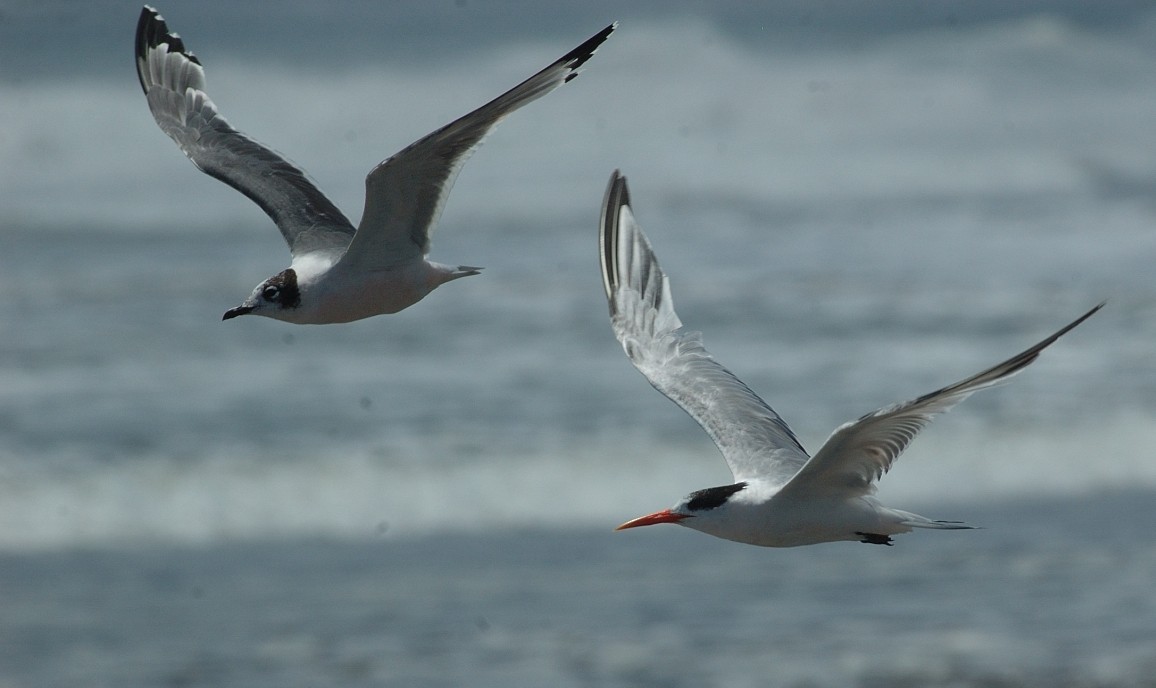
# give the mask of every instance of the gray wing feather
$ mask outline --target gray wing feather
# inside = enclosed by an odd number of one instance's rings
[[[722,453],[737,481],[757,478],[778,485],[786,483],[807,461],[808,455],[782,418],[727,369],[717,363],[704,347],[699,332],[686,332],[674,310],[667,277],[663,273],[644,233],[634,220],[625,178],[616,171],[611,178],[603,204],[600,231],[602,274],[613,330],[633,364],[656,389],[680,406],[705,429]]]
[[[1047,338],[1012,358],[964,380],[913,400],[886,407],[838,427],[815,455],[783,489],[781,493],[798,495],[839,494],[848,496],[868,494],[874,490],[874,482],[887,472],[895,461],[921,430],[930,424],[935,417],[946,412],[975,392],[1006,381],[1035,361],[1043,350],[1103,307],[1101,303]]]
[[[135,51],[138,77],[151,111],[158,125],[199,169],[233,187],[257,203],[278,226],[294,257],[314,251],[344,251],[356,231],[347,218],[316,187],[301,170],[277,154],[231,127],[205,92],[204,71],[198,59],[187,49],[178,35],[169,31],[164,19],[152,7],[144,6],[138,22]]]
[[[425,255],[429,250],[431,234],[461,168],[487,135],[509,114],[530,102],[543,96],[576,76],[579,67],[587,61],[618,25],[613,23],[552,64],[494,100],[424,137],[378,165],[367,175],[365,208],[356,236],[344,261],[371,267],[380,267]]]

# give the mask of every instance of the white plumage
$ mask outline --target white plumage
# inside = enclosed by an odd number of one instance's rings
[[[634,366],[662,393],[690,414],[714,440],[732,472],[736,483],[693,492],[672,507],[625,523],[619,529],[671,522],[727,539],[763,546],[783,547],[847,540],[890,545],[890,536],[917,528],[966,529],[966,524],[931,519],[881,505],[873,496],[875,484],[924,426],[975,392],[1003,381],[1032,364],[1044,349],[1101,308],[1102,303],[1044,340],[1008,360],[964,380],[911,401],[885,407],[839,427],[813,457],[809,456],[784,420],[737,377],[714,360],[702,343],[700,333],[685,331],[673,307],[669,283],[633,214],[625,178],[616,171],[612,176],[603,203],[600,232],[602,274],[614,332]]]
[[[443,265],[426,260],[431,235],[461,167],[490,131],[512,112],[569,81],[617,26],[613,23],[546,68],[494,100],[430,134],[376,166],[366,177],[366,199],[362,219],[357,229],[299,168],[234,128],[221,115],[205,91],[204,68],[154,8],[143,7],[135,34],[138,78],[156,122],[200,170],[239,190],[262,208],[279,228],[293,256],[290,267],[258,285],[243,303],[224,314],[224,320],[251,313],[300,324],[343,323],[407,308],[447,281],[479,273],[480,267]]]

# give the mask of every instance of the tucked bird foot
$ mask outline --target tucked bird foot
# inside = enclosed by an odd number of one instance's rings
[[[861,536],[863,539],[859,542],[870,544],[892,546],[893,542],[891,536],[873,533],[857,532],[854,534]]]

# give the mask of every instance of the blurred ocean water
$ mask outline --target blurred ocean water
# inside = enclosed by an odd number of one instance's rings
[[[340,327],[292,327],[254,317],[220,324],[220,315],[288,260],[277,232],[246,198],[196,171],[151,122],[128,58],[137,5],[111,3],[0,6],[0,437],[0,685],[690,685],[1149,685],[1155,664],[1152,597],[1156,416],[1156,155],[1156,14],[1136,3],[952,4],[865,10],[850,2],[812,10],[791,3],[763,9],[592,5],[553,14],[530,8],[509,23],[496,8],[348,4],[339,20],[325,6],[295,2],[274,19],[252,3],[159,6],[206,65],[211,95],[233,124],[303,165],[350,216],[358,217],[364,174],[382,158],[514,84],[616,17],[623,24],[576,81],[512,116],[465,167],[434,240],[433,259],[487,266],[483,275],[446,286],[404,313]],[[684,532],[611,534],[612,526],[728,476],[704,433],[633,371],[609,332],[594,252],[599,200],[613,167],[629,175],[637,212],[670,276],[680,315],[714,354],[780,411],[812,450],[843,420],[949,383],[1017,352],[1104,298],[1109,305],[1007,386],[975,396],[925,432],[880,487],[889,504],[987,525],[980,534],[914,534],[890,549],[838,546],[782,551],[750,550]]]
[[[6,600],[0,650],[7,685],[158,686],[532,686],[1029,686],[1033,687],[1152,686],[1156,610],[1150,588],[1156,566],[1151,492],[1121,492],[1069,500],[1047,499],[958,512],[991,528],[902,541],[893,548],[853,546],[774,550],[740,547],[681,529],[657,529],[643,537],[614,537],[602,530],[537,529],[357,543],[302,539],[289,542],[259,541],[202,548],[72,549],[32,556],[0,554],[0,588]]]

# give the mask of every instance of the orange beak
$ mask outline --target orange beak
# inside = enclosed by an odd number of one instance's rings
[[[690,516],[681,514],[666,509],[661,511],[657,512],[631,520],[617,527],[616,531],[638,527],[666,523],[676,523]]]

